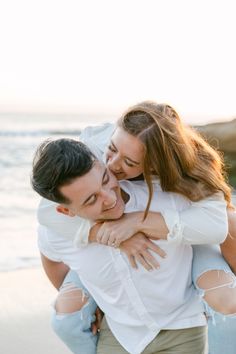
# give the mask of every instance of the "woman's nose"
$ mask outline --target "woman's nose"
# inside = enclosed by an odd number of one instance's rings
[[[108,163],[107,164],[110,170],[115,172],[119,172],[120,170],[120,161],[118,157],[111,157],[108,159]]]

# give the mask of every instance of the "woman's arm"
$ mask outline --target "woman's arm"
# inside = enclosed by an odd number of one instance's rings
[[[126,214],[120,219],[116,221],[106,222],[100,230],[97,236],[98,242],[111,245],[112,244],[118,247],[120,243],[129,238],[139,231],[154,239],[163,239],[169,242],[183,242],[189,244],[218,244],[223,242],[228,232],[228,223],[226,209],[226,204],[222,195],[218,193],[199,202],[192,202],[187,209],[180,211],[173,209],[167,209],[161,213],[159,212],[149,212],[146,219],[143,222],[143,212],[138,212]]]

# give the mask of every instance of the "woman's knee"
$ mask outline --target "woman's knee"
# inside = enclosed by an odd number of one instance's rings
[[[55,304],[55,309],[57,314],[66,314],[73,313],[77,311],[79,311],[85,306],[88,301],[89,297],[88,295],[83,288],[78,288],[75,284],[71,283],[65,283],[67,284],[63,285],[58,294]]]
[[[77,287],[73,282],[68,282],[62,286],[59,292],[54,305],[54,310],[52,318],[52,326],[55,332],[60,336],[72,335],[75,331],[75,326],[77,331],[81,331],[88,330],[91,326],[92,321],[93,323],[94,317],[95,307],[90,305],[90,295],[82,288]]]

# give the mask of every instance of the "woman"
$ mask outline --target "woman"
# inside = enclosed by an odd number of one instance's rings
[[[192,129],[184,126],[175,110],[171,106],[149,102],[145,102],[130,108],[118,121],[117,127],[111,139],[107,154],[107,164],[119,179],[135,178],[142,173],[147,183],[149,191],[149,197],[144,217],[147,217],[152,195],[152,178],[158,177],[161,186],[164,191],[182,194],[193,202],[199,201],[221,191],[227,201],[231,234],[222,246],[222,250],[227,260],[228,253],[227,246],[228,241],[233,244],[232,237],[236,235],[235,224],[236,217],[231,202],[230,188],[225,181],[222,161],[219,155]],[[201,293],[207,303],[211,308],[210,315],[214,317],[214,310],[227,315],[236,313],[236,298],[235,279],[229,267],[221,256],[218,247],[202,246],[194,246],[193,279],[196,286],[201,289]],[[139,230],[133,226],[137,224],[133,215],[123,220],[104,224],[97,236],[99,242],[118,245],[123,241]],[[211,351],[218,339],[218,352],[222,352],[219,347],[221,335],[219,330],[217,337],[217,327],[210,326],[210,352],[216,353],[216,347]],[[235,268],[235,262],[230,264]],[[217,315],[218,322],[221,316]],[[223,328],[228,325],[223,323]],[[236,319],[232,324],[236,325]],[[229,341],[234,339],[229,337]]]
[[[222,165],[216,153],[193,132],[183,126],[174,110],[169,106],[152,103],[145,103],[131,108],[118,123],[118,127],[112,137],[112,141],[107,156],[108,163],[119,179],[139,177],[142,172],[149,187],[150,194],[145,216],[149,218],[148,209],[151,203],[152,183],[152,176],[157,176],[164,191],[179,193],[185,196],[192,201],[201,203],[202,199],[210,198],[212,194],[222,190],[230,206],[230,190],[223,178],[221,169]],[[221,310],[216,306],[222,306],[222,301],[219,301],[219,293],[224,292],[224,297],[227,292],[229,300],[225,305],[233,305],[231,300],[233,289],[223,286],[232,284],[232,275],[223,272],[216,280],[214,271],[204,273],[198,284],[204,289],[221,287],[217,289],[212,289],[204,298],[216,305],[214,309]],[[115,222],[105,223],[98,235],[98,240],[104,243],[120,243],[123,239],[116,236],[124,235],[124,240],[139,230],[131,227],[130,218],[126,217],[121,224]],[[191,224],[199,223],[199,220],[192,220]],[[130,215],[132,221],[138,215]],[[230,311],[223,306],[223,311]],[[201,282],[208,281],[206,286]],[[204,243],[204,240],[199,240],[199,243]],[[187,146],[190,151],[185,151]],[[114,232],[115,227],[119,232]],[[211,182],[207,182],[209,176]],[[127,229],[131,231],[127,235]],[[216,267],[212,269],[220,269]]]

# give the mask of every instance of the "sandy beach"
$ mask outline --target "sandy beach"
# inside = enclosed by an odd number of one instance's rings
[[[42,269],[36,268],[6,272],[0,272],[1,293],[0,300],[0,339],[0,354],[69,354],[70,352],[54,333],[50,326],[50,318],[51,304],[56,294],[56,290],[52,287],[44,274]]]

